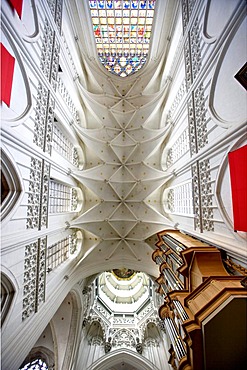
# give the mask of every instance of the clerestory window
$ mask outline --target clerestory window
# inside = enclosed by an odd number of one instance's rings
[[[121,77],[125,77],[138,71],[146,62],[148,55],[156,0],[90,0],[89,4],[98,56],[100,61],[106,69],[112,73]]]

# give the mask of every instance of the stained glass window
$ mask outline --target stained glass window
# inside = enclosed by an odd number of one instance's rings
[[[47,365],[44,361],[40,359],[37,359],[33,361],[28,363],[22,368],[19,370],[48,370],[48,366]]]
[[[93,26],[94,33],[98,55],[100,61],[108,71],[121,77],[125,77],[134,73],[140,69],[145,63],[147,59],[149,48],[154,13],[155,5],[155,0],[89,0],[89,3]]]

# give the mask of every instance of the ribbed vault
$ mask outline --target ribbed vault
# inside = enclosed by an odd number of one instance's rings
[[[108,73],[99,61],[93,33],[88,3],[75,0],[69,3],[75,11],[69,13],[77,35],[77,44],[80,55],[80,62],[87,73],[84,77],[76,75],[75,79],[81,100],[82,110],[79,121],[74,126],[78,136],[84,144],[86,161],[83,170],[74,171],[70,174],[81,184],[85,194],[84,211],[70,223],[70,227],[84,229],[84,253],[82,259],[88,262],[83,264],[92,273],[114,268],[125,267],[155,275],[154,267],[150,267],[151,254],[155,244],[155,235],[158,231],[175,226],[164,214],[162,204],[162,192],[166,183],[175,175],[163,171],[161,165],[161,154],[164,141],[170,132],[171,126],[166,120],[163,114],[169,91],[170,79],[164,78],[163,69],[169,46],[169,37],[173,17],[176,12],[177,2],[171,1],[157,1],[152,39],[158,41],[150,44],[149,57],[144,67],[134,74],[124,78]]]
[[[126,254],[141,262],[143,250],[151,248],[146,245],[145,240],[162,229],[171,222],[146,202],[153,192],[160,188],[173,176],[150,166],[145,162],[153,153],[159,149],[170,127],[159,128],[158,115],[154,116],[154,112],[157,106],[159,107],[163,99],[162,94],[144,95],[139,93],[139,102],[135,94],[135,105],[130,92],[132,87],[124,88],[124,93],[119,91],[117,82],[111,80],[111,85],[116,94],[93,94],[86,91],[83,87],[79,85],[84,104],[94,116],[98,127],[89,127],[95,125],[87,121],[87,128],[77,125],[76,129],[79,136],[85,144],[100,160],[100,165],[81,171],[73,172],[74,178],[88,188],[100,199],[99,203],[89,209],[74,220],[71,226],[83,229],[97,236],[99,243],[97,247],[107,249],[105,260],[109,260],[115,255]]]

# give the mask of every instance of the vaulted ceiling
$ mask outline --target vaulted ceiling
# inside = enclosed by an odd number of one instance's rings
[[[77,12],[71,12],[71,21],[76,29],[82,67],[85,69],[87,78],[78,76],[77,83],[83,107],[83,113],[78,124],[73,126],[85,146],[86,162],[83,171],[73,171],[72,175],[84,188],[85,200],[84,209],[80,216],[71,222],[70,226],[82,229],[85,233],[85,259],[91,267],[97,262],[94,272],[102,271],[107,268],[127,267],[155,274],[155,267],[152,263],[151,255],[154,248],[155,234],[166,227],[173,226],[164,213],[162,205],[162,191],[165,185],[173,175],[162,170],[161,161],[162,145],[171,127],[164,124],[163,112],[168,92],[169,80],[164,77],[165,58],[168,51],[169,37],[177,3],[173,1],[157,1],[156,13],[154,17],[154,30],[148,64],[135,74],[124,78],[112,75],[98,62],[89,10],[87,2],[80,4],[75,0],[72,5],[77,7]],[[163,46],[158,50],[157,45]]]

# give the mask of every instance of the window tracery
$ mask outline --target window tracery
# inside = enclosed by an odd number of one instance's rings
[[[72,162],[73,145],[63,132],[58,127],[55,123],[54,125],[53,130],[53,148],[63,156],[71,162]]]
[[[38,358],[33,361],[28,363],[23,367],[18,370],[46,370],[46,369],[48,370],[48,365],[47,367],[46,361],[45,363],[42,359]]]
[[[185,183],[175,187],[168,189],[165,190],[163,198],[164,200],[164,208],[166,212],[171,213],[181,214],[188,215],[192,215],[194,214],[193,207],[193,200],[192,185],[192,181]]]
[[[138,71],[146,62],[149,50],[155,5],[156,0],[148,0],[142,1],[138,0],[124,1],[120,0],[116,1],[110,0],[90,0],[89,4],[92,20],[94,33],[98,56],[100,61],[106,69],[112,73],[121,77],[125,77]]]
[[[63,131],[63,130],[59,128],[57,123],[56,117],[54,120],[55,122],[53,128],[53,135],[52,140],[53,144],[53,148],[65,158],[78,168],[81,166],[81,162],[82,162],[81,158],[83,153],[82,150],[74,146],[72,142]]]
[[[49,212],[52,213],[61,213],[75,211],[78,203],[77,202],[78,199],[76,190],[69,186],[57,181],[51,180],[50,179],[49,208]]]
[[[81,249],[82,243],[82,235],[81,231],[75,231],[75,232],[69,235],[65,238],[54,243],[47,248],[47,262],[46,260],[47,268],[47,272],[49,273],[55,268],[67,260],[71,256],[76,254]]]

